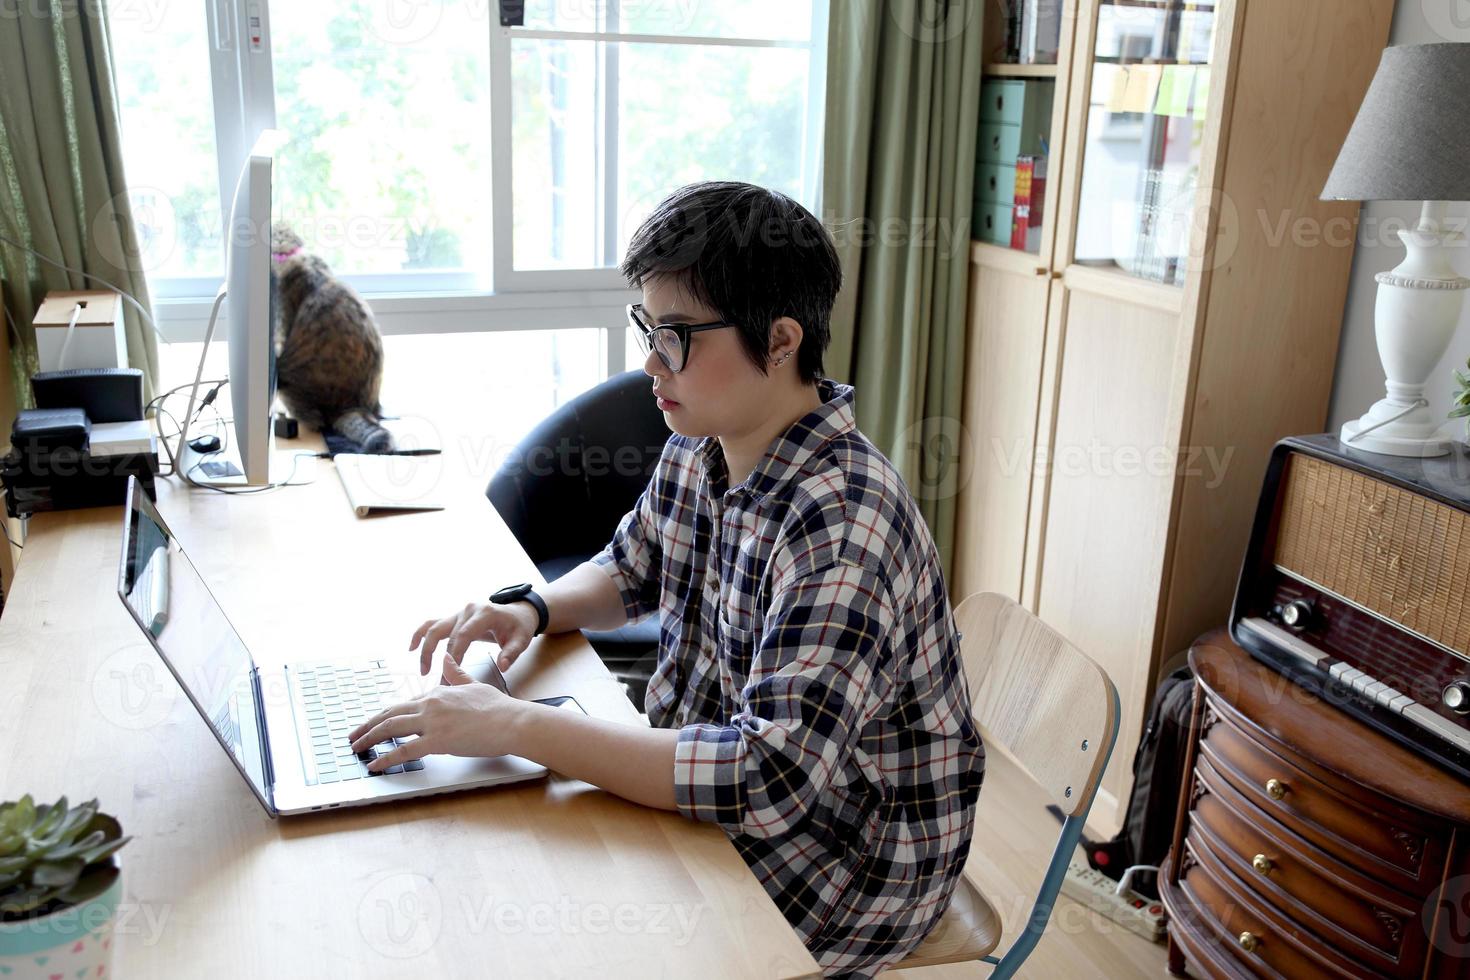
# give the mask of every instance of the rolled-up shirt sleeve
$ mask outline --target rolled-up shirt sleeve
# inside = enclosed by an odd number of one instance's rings
[[[591,559],[609,575],[619,592],[629,622],[633,622],[655,611],[658,607],[662,552],[654,503],[664,468],[663,461],[632,509],[621,520],[611,541]]]
[[[894,620],[890,596],[878,576],[857,564],[839,562],[825,570],[808,573],[773,598],[751,660],[750,677],[739,697],[742,704],[728,725],[692,724],[681,728],[675,750],[675,798],[678,809],[688,817],[718,823],[728,831],[762,838],[789,834],[798,824],[889,693],[893,675],[891,636]]]

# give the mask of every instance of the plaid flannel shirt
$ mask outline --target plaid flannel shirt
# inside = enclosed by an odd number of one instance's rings
[[[656,612],[660,615],[660,652],[645,703],[652,725],[679,729],[674,771],[676,803],[685,816],[719,823],[827,974],[868,976],[892,964],[918,944],[947,905],[968,854],[985,753],[972,717],[955,626],[932,537],[894,466],[854,427],[852,387],[824,380],[818,383],[823,403],[780,436],[744,484],[732,489],[718,439],[671,436],[646,491],[595,559],[617,586],[631,621]]]

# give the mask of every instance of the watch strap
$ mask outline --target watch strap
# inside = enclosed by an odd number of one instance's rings
[[[524,601],[528,602],[537,610],[538,621],[533,636],[539,636],[545,632],[549,624],[549,613],[546,602],[532,589],[522,597]]]

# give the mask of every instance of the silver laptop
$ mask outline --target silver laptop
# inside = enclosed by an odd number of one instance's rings
[[[282,667],[259,668],[204,582],[135,479],[130,478],[119,575],[119,596],[270,816],[366,804],[532,779],[546,774],[545,767],[518,757],[475,758],[435,755],[379,774],[367,772],[366,763],[398,743],[385,742],[359,755],[352,752],[346,734],[377,711],[428,690],[438,683],[436,675],[420,676],[416,657],[292,663]],[[467,654],[462,663],[471,676],[507,689],[502,674],[488,653]],[[572,698],[550,698],[545,702],[581,711]]]

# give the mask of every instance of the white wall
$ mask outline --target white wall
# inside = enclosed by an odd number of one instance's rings
[[[1417,221],[1419,205],[1402,202],[1366,202],[1363,207],[1345,312],[1327,431],[1336,432],[1344,422],[1359,416],[1384,394],[1384,377],[1374,335],[1375,274],[1392,268],[1404,258],[1404,249],[1391,230]],[[1398,0],[1389,40],[1390,45],[1470,40],[1470,0]],[[1426,392],[1432,413],[1442,421],[1448,410],[1453,382],[1452,368],[1463,368],[1470,353],[1470,302],[1467,302],[1454,338],[1431,378]],[[1470,276],[1470,248],[1461,248],[1453,261],[1460,274]],[[1464,222],[1470,213],[1470,204],[1452,204],[1449,210],[1452,221]]]

